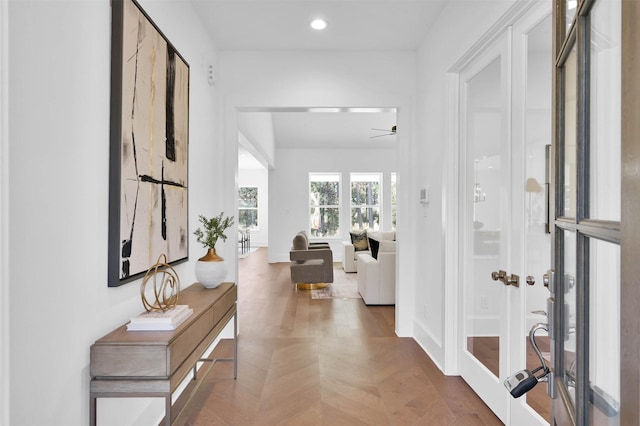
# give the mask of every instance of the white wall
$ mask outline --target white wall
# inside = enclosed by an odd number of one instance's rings
[[[267,168],[261,169],[242,169],[238,171],[238,185],[248,187],[258,187],[258,229],[251,231],[251,247],[267,247],[269,240],[269,204],[270,199],[269,190],[269,174]]]
[[[8,16],[8,0],[0,0],[0,425],[9,426],[10,410],[9,396],[10,392],[9,385],[10,375],[9,352],[9,290],[8,285],[9,269],[8,254],[9,250],[8,243],[9,228],[8,205],[9,183],[8,174],[8,146],[9,142],[8,131],[8,64],[8,29],[9,25]]]
[[[10,68],[9,115],[9,220],[8,253],[3,253],[3,264],[10,264],[9,284],[11,377],[10,382],[10,425],[83,425],[88,423],[89,348],[92,343],[142,309],[137,281],[115,288],[107,288],[107,262],[111,6],[109,0],[80,1],[59,0],[55,1],[10,1],[9,6],[9,64]],[[216,62],[216,48],[203,28],[189,2],[142,0],[143,6],[190,65],[190,223],[195,224],[199,213],[216,213],[220,210],[221,148],[215,123],[219,119],[218,90],[207,84],[207,64]],[[132,399],[100,399],[98,423],[102,425],[153,424],[163,415],[163,400]],[[194,281],[193,264],[203,250],[191,235],[190,261],[176,267],[184,288]],[[226,242],[227,259],[234,260],[235,246]]]
[[[414,231],[417,241],[427,242],[410,247],[415,251],[414,274],[421,279],[415,283],[415,319],[412,332],[418,342],[442,368],[449,366],[445,371],[455,371],[455,358],[451,352],[446,352],[445,327],[454,322],[450,312],[445,312],[445,305],[449,306],[445,297],[447,286],[458,286],[457,282],[446,282],[445,270],[447,259],[446,239],[449,233],[454,232],[457,224],[451,222],[445,209],[449,197],[457,197],[457,188],[446,188],[446,177],[451,165],[447,155],[447,142],[450,130],[448,125],[453,115],[448,111],[450,90],[448,73],[451,68],[512,4],[511,0],[490,0],[473,2],[448,2],[435,24],[428,32],[417,54],[417,99],[415,160],[411,167],[416,171],[415,184],[430,187],[430,204],[425,208],[413,203],[413,210],[409,213],[416,218]]]
[[[273,124],[271,114],[258,112],[243,112],[238,114],[238,127],[240,131],[249,143],[244,145],[245,149],[249,150],[252,154],[259,162],[267,167],[273,167],[275,164],[275,143],[273,135]]]
[[[350,197],[349,176],[350,172],[378,172],[383,173],[387,182],[391,172],[397,172],[396,151],[392,149],[364,150],[345,149],[341,150],[281,149],[277,149],[278,166],[269,173],[270,198],[269,247],[269,262],[288,262],[293,238],[298,231],[309,229],[309,172],[341,172],[341,200],[343,208],[341,212],[341,237],[328,240],[332,248],[334,261],[342,262],[343,254],[342,240],[349,240],[350,222]],[[389,188],[382,188],[386,192]]]

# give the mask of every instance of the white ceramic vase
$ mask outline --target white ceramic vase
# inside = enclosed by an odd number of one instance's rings
[[[196,263],[195,268],[195,272],[198,282],[207,288],[216,288],[224,281],[227,275],[227,265],[223,258],[217,255],[215,249],[210,248],[205,256],[201,257]]]

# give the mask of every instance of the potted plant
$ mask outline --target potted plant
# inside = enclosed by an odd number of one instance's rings
[[[218,240],[226,241],[227,237],[225,231],[233,225],[234,221],[234,216],[225,217],[223,211],[217,216],[210,218],[200,215],[199,220],[203,228],[197,228],[194,232],[198,242],[208,249],[207,254],[199,259],[196,263],[195,269],[196,277],[201,284],[209,288],[215,288],[226,278],[227,272],[227,266],[223,258],[217,255],[215,247]]]

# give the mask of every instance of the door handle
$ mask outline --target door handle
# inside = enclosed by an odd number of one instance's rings
[[[506,277],[506,271],[500,270],[496,272],[492,272],[491,275],[492,280],[497,281],[499,280],[500,281],[504,282]]]
[[[511,285],[517,287],[519,287],[519,276],[515,274],[511,274],[510,276],[506,277],[506,285]]]
[[[497,281],[501,281],[505,285],[511,285],[519,288],[519,276],[514,274],[508,276],[506,271],[500,270],[496,272],[495,271],[491,273],[492,280]]]

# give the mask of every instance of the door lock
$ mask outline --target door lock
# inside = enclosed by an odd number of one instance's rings
[[[549,379],[550,370],[546,364],[545,360],[535,340],[535,333],[540,329],[548,331],[548,327],[547,324],[540,323],[534,325],[529,332],[529,342],[536,353],[541,363],[540,366],[531,371],[527,369],[519,371],[509,377],[504,381],[504,385],[509,391],[514,398],[518,398],[533,388],[539,382],[547,382]],[[535,374],[541,371],[538,376]]]
[[[535,283],[535,279],[532,275],[526,277],[526,283],[531,286],[533,286]]]
[[[514,274],[508,276],[506,271],[500,269],[499,271],[491,273],[491,278],[495,281],[501,281],[505,285],[512,285],[519,288],[519,276]]]

